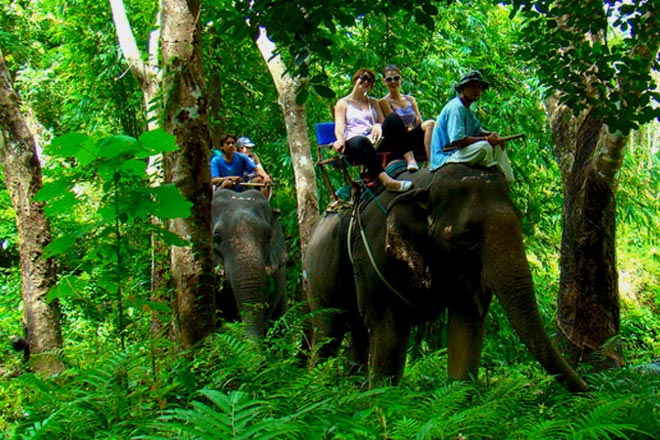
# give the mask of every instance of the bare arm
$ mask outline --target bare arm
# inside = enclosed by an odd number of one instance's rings
[[[334,113],[335,129],[335,134],[336,140],[333,144],[333,146],[337,151],[342,152],[344,148],[345,144],[344,134],[346,125],[346,111],[347,105],[344,97],[337,102]]]
[[[449,151],[462,148],[477,142],[482,141],[487,141],[493,146],[499,145],[503,145],[502,142],[497,133],[486,132],[481,136],[474,137],[472,136],[467,136],[459,140],[453,142],[442,150]]]
[[[256,173],[263,179],[263,183],[269,183],[272,181],[271,180],[270,176],[266,173],[261,164],[257,164],[255,168]]]
[[[412,106],[414,110],[416,117],[416,123],[421,125],[422,121],[422,117],[417,104],[416,100],[413,96],[409,95],[408,96],[412,102]]]
[[[377,116],[377,122],[373,125],[372,132],[372,136],[371,134],[372,139],[379,139],[382,135],[382,124],[385,118],[384,114],[378,101],[374,98],[369,98],[371,106],[375,109]]]
[[[378,104],[384,117],[387,117],[392,111],[392,110],[386,98],[384,97],[378,101]]]

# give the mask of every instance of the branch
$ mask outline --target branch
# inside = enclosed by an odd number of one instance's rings
[[[115,24],[117,36],[122,53],[129,63],[129,68],[141,83],[146,84],[152,81],[153,76],[157,74],[157,64],[149,65],[143,61],[128,19],[124,5],[123,0],[109,0],[112,11],[113,20]],[[149,56],[150,62],[157,63],[157,54],[153,54],[153,42],[151,39],[159,37],[159,30],[152,32],[150,38],[150,52]]]

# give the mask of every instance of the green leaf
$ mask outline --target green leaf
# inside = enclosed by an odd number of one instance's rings
[[[52,199],[60,197],[61,195],[70,191],[71,183],[69,180],[63,179],[56,180],[44,183],[44,184],[34,197],[34,200],[40,202],[46,202]]]
[[[335,98],[335,92],[330,88],[324,85],[318,84],[314,84],[313,87],[316,92],[321,96],[325,98]]]
[[[155,235],[161,239],[162,239],[165,244],[173,246],[177,246],[181,247],[189,245],[189,241],[166,229],[162,228],[155,231]]]
[[[124,155],[133,155],[138,152],[140,147],[136,139],[132,137],[124,135],[117,135],[104,138],[99,141],[99,156],[106,158],[113,158]]]
[[[82,133],[70,133],[53,139],[50,145],[45,148],[45,153],[51,156],[64,158],[73,157],[82,165],[87,165],[97,158],[98,151],[91,137]]]
[[[139,177],[145,175],[146,171],[147,164],[145,160],[130,159],[125,161],[121,164],[121,173],[127,176]]]
[[[65,235],[54,240],[50,243],[44,248],[43,256],[46,258],[52,257],[54,255],[66,252],[68,250],[76,243],[77,237],[73,235]]]
[[[46,296],[47,301],[51,301],[58,298],[62,299],[74,297],[81,297],[80,292],[88,285],[88,280],[85,275],[84,277],[69,275],[65,275],[59,279],[56,285],[51,288]]]
[[[306,89],[302,89],[304,90],[299,91],[297,95],[296,96],[296,104],[299,105],[304,105],[307,100],[309,96],[309,91]]]
[[[150,203],[145,204],[142,214],[150,214],[162,219],[187,218],[190,214],[192,206],[192,202],[185,198],[174,184],[166,184],[155,187],[147,188],[142,188],[137,191],[149,196]]]
[[[140,152],[135,156],[140,157],[144,157],[167,152],[177,151],[178,147],[176,143],[176,138],[162,129],[156,129],[143,133],[139,138],[139,142],[146,151],[144,152]]]

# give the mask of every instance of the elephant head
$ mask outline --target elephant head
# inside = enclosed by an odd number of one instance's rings
[[[444,310],[448,310],[448,373],[451,378],[462,380],[477,376],[484,334],[484,322],[493,294],[497,296],[514,328],[531,352],[546,370],[575,390],[586,390],[585,383],[554,348],[544,327],[537,306],[530,269],[526,259],[518,211],[509,198],[507,184],[496,169],[479,169],[459,164],[451,164],[433,172],[422,170],[404,177],[414,180],[414,190],[398,195],[386,191],[376,196],[376,201],[360,207],[355,228],[351,233],[350,251],[340,258],[348,259],[351,254],[359,313],[368,332],[368,361],[371,385],[386,381],[398,382],[403,373],[407,345],[411,326],[437,317]]]
[[[286,285],[285,274],[286,252],[280,226],[267,200],[259,191],[251,190],[239,193],[226,189],[215,190],[213,201],[213,230],[214,252],[217,263],[222,265],[226,282],[231,288],[241,319],[246,323],[248,336],[260,338],[265,335],[268,321],[282,316],[286,307]],[[270,276],[274,281],[274,291],[268,290]]]

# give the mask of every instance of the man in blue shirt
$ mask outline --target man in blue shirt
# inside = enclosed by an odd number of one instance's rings
[[[458,95],[447,103],[438,117],[433,133],[431,144],[431,160],[430,167],[432,171],[448,163],[463,163],[488,167],[497,166],[504,175],[508,182],[513,182],[513,176],[510,164],[504,147],[504,143],[497,133],[486,131],[481,125],[475,114],[470,109],[470,105],[478,100],[484,91],[489,88],[489,83],[484,81],[479,71],[472,71],[462,77],[460,82],[454,87]]]
[[[220,139],[222,155],[215,156],[211,161],[211,176],[212,184],[219,188],[227,188],[239,191],[242,189],[240,185],[244,180],[244,175],[256,172],[263,183],[270,183],[271,179],[263,170],[261,167],[257,167],[253,161],[246,155],[236,151],[236,138],[231,135],[225,135]]]

